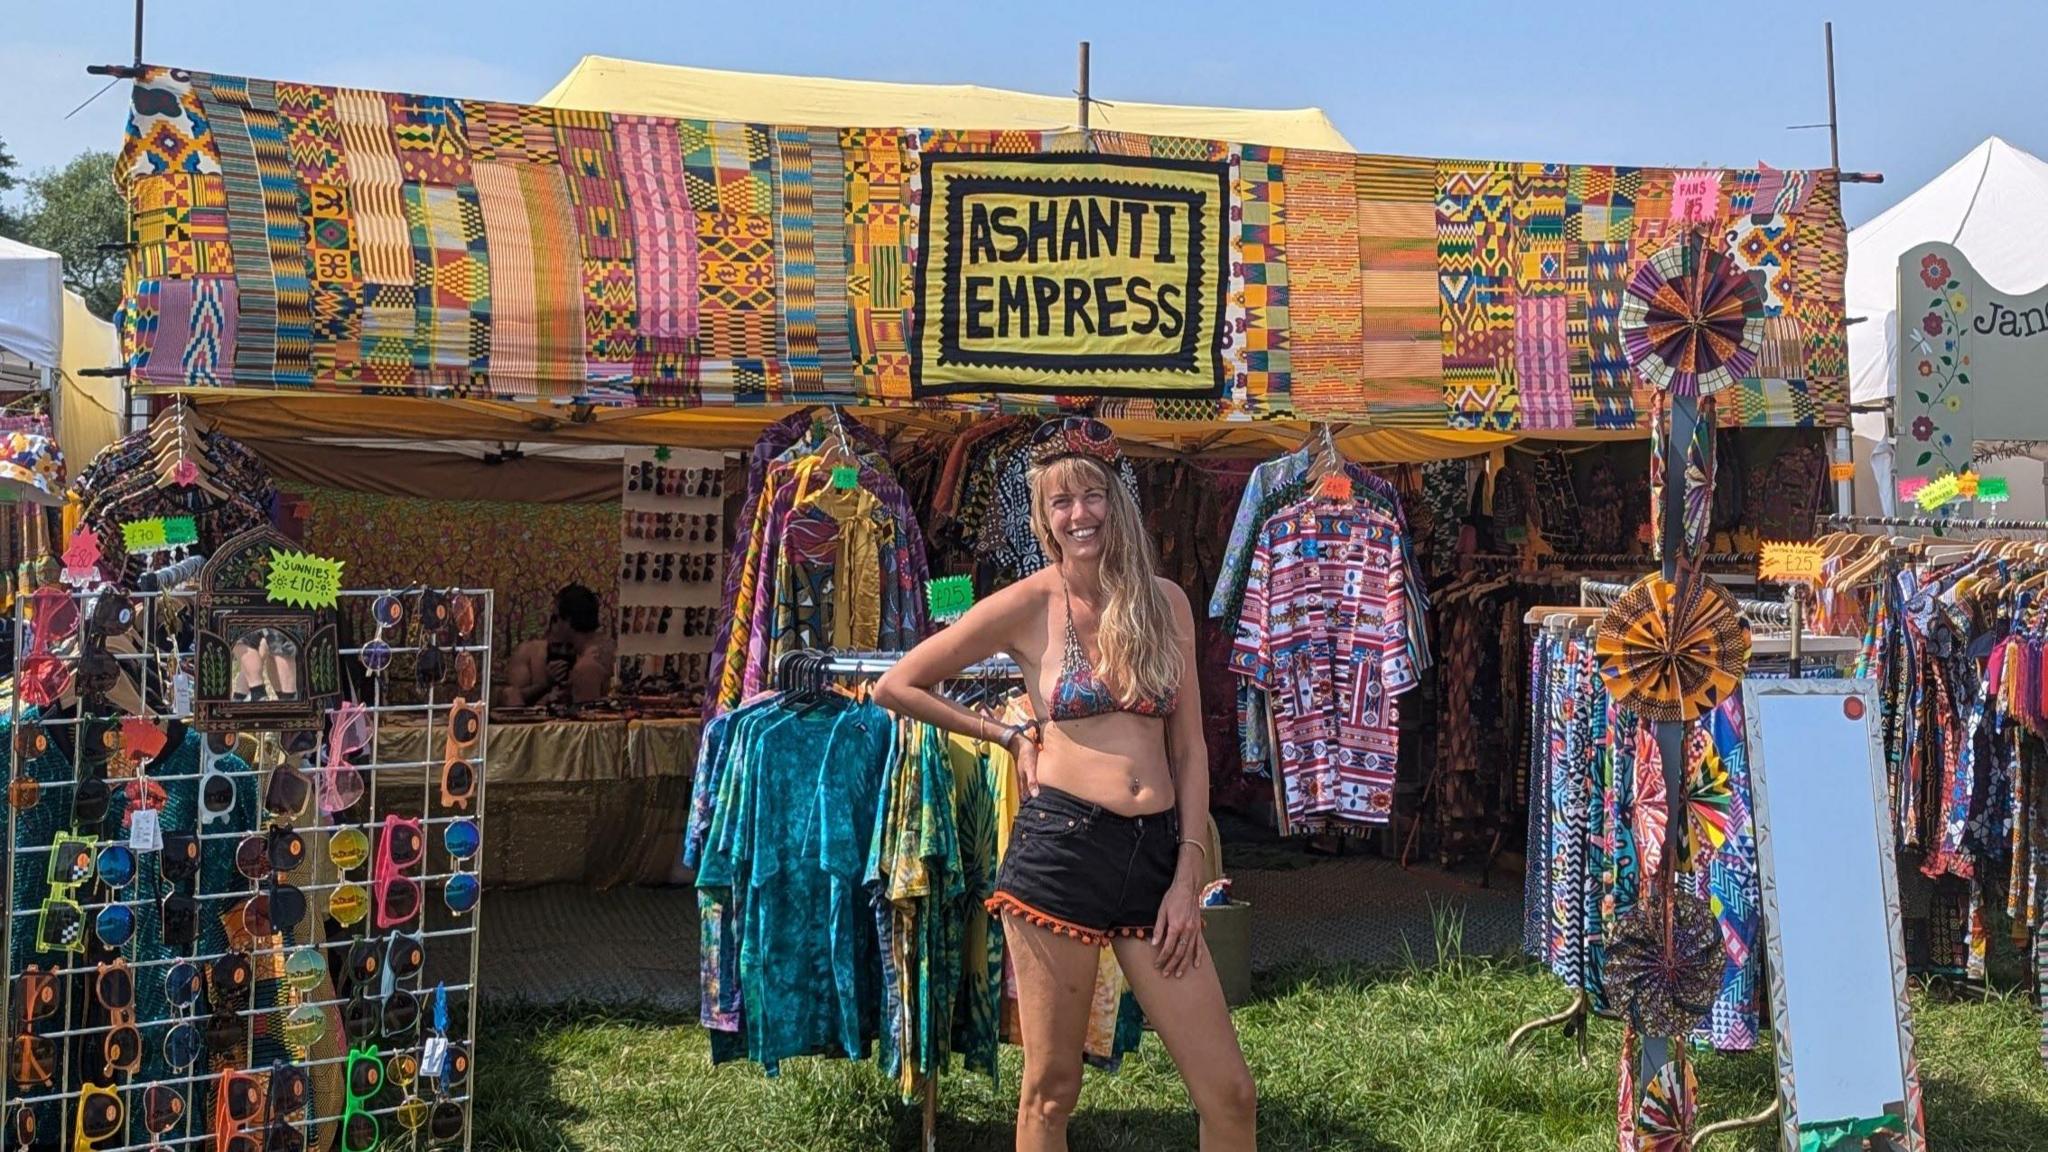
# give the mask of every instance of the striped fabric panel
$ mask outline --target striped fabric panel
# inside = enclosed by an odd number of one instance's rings
[[[257,380],[268,380],[276,369],[278,330],[277,287],[268,238],[269,226],[259,167],[244,115],[247,85],[217,78],[198,93],[219,152],[229,220],[229,238],[237,272],[239,316],[235,342],[234,374]]]
[[[1292,294],[1292,400],[1303,416],[1363,418],[1371,390],[1362,386],[1363,350],[1362,278],[1354,157],[1346,154],[1299,151],[1290,153],[1286,172],[1287,256]]]
[[[538,388],[543,398],[557,398],[581,392],[585,375],[585,345],[581,266],[575,214],[561,168],[521,165],[516,168],[520,196],[525,208],[534,277],[533,289]]]
[[[813,160],[808,133],[802,129],[775,129],[774,153],[780,178],[776,183],[775,248],[780,257],[781,355],[791,390],[804,399],[820,391],[817,297],[816,237],[813,226],[815,212]]]
[[[538,319],[536,314],[535,271],[532,232],[520,186],[519,167],[510,163],[473,159],[471,170],[489,243],[492,320],[490,355],[492,394],[532,399],[537,394],[535,384],[538,367]]]
[[[680,141],[672,123],[645,117],[619,116],[613,128],[625,197],[632,203],[631,220],[641,333],[663,339],[684,339],[698,334],[696,222],[686,187]]]
[[[846,157],[835,129],[811,129],[813,220],[815,241],[817,332],[822,390],[851,398],[857,395],[850,327],[851,316],[847,292]]]
[[[373,284],[397,285],[411,283],[412,250],[401,190],[403,182],[401,169],[390,134],[386,109],[380,94],[342,88],[335,93],[335,109],[347,155],[356,237],[364,281]]]

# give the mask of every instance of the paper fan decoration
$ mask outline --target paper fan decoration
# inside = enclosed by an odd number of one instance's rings
[[[1681,890],[1675,894],[1670,945],[1665,942],[1665,912],[1657,900],[1648,900],[1620,920],[1607,951],[1605,977],[1610,1000],[1647,1034],[1686,1038],[1708,1017],[1724,983],[1725,965],[1719,920],[1708,900]]]
[[[1685,580],[1683,590],[1653,573],[1632,584],[1602,617],[1595,645],[1601,672],[1612,698],[1645,718],[1661,722],[1692,721],[1720,703],[1738,686],[1749,656],[1749,634],[1732,594],[1704,577]]]
[[[1624,291],[1618,322],[1627,357],[1644,382],[1678,397],[1709,396],[1750,375],[1757,364],[1765,330],[1765,301],[1757,282],[1739,269],[1726,254],[1687,235],[1656,251],[1638,268]]]
[[[1711,515],[1717,468],[1715,400],[1708,398],[1701,399],[1692,437],[1684,446],[1683,543],[1682,555],[1696,555],[1705,551],[1711,528]],[[1663,529],[1666,428],[1670,419],[1667,402],[1653,404],[1650,419],[1652,449],[1650,511],[1652,553],[1661,561],[1664,539]]]
[[[1697,1082],[1690,1062],[1681,1052],[1665,1064],[1646,1082],[1635,1120],[1636,1152],[1690,1152],[1697,1114]]]

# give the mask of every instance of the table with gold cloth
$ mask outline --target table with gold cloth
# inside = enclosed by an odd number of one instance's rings
[[[625,883],[668,883],[678,858],[701,727],[697,719],[607,719],[508,721],[493,719],[488,726],[487,807],[482,875],[487,885],[519,887],[573,882],[600,888]],[[417,725],[386,722],[378,738],[377,763],[442,762],[442,732],[436,730],[430,755]],[[379,786],[418,787],[392,778],[410,774],[394,772],[379,779]]]

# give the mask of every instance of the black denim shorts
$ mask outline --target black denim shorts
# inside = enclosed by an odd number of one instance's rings
[[[1142,816],[1123,816],[1054,788],[1043,787],[1021,805],[988,909],[995,914],[1008,913],[1085,943],[1099,944],[1113,937],[1146,936],[1153,930],[1160,905],[1174,878],[1178,861],[1179,819],[1173,810]]]

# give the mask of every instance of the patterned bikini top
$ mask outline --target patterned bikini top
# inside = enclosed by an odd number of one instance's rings
[[[1120,711],[1148,717],[1170,716],[1177,707],[1177,692],[1141,698],[1129,706],[1122,703],[1096,673],[1086,655],[1073,622],[1070,595],[1062,572],[1062,588],[1066,609],[1065,635],[1060,671],[1048,706],[1051,719],[1056,722],[1083,719]]]

